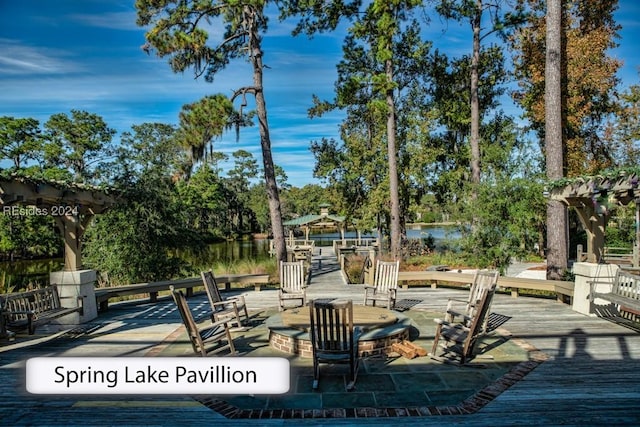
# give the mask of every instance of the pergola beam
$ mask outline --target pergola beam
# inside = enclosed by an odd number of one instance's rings
[[[553,188],[549,193],[550,199],[560,201],[566,205],[575,209],[582,224],[587,234],[587,261],[596,263],[602,261],[604,254],[605,232],[610,212],[609,208],[612,204],[625,206],[632,202],[636,202],[636,217],[638,217],[638,210],[640,203],[640,191],[638,187],[639,179],[636,173],[627,174],[621,173],[614,177],[600,176],[585,178],[577,178],[571,182]],[[637,227],[635,244],[639,245],[640,231]]]
[[[0,178],[0,206],[5,214],[12,215],[14,205],[35,206],[34,214],[53,216],[64,238],[64,271],[75,271],[81,269],[82,265],[81,256],[81,238],[93,215],[104,211],[116,203],[115,197],[96,187],[80,184],[73,184],[41,181],[17,177],[13,178]]]

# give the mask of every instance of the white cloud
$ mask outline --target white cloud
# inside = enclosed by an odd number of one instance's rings
[[[73,57],[73,54],[62,49],[56,49],[40,47],[33,47],[15,40],[4,38],[0,38],[0,73],[6,75],[14,76],[12,75],[28,76],[50,74],[58,74],[78,72],[85,70],[80,62],[68,59]]]
[[[139,31],[142,29],[136,25],[136,13],[133,9],[132,11],[113,12],[90,14],[73,14],[69,15],[70,19],[83,25],[116,30],[133,31]]]

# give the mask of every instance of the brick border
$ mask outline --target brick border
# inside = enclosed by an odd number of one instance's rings
[[[206,396],[191,396],[194,400],[229,419],[308,419],[331,418],[369,418],[462,415],[475,413],[522,379],[541,364],[548,360],[549,356],[522,339],[516,338],[511,338],[512,342],[524,349],[529,355],[529,360],[519,363],[494,382],[485,387],[459,404],[451,406],[421,406],[378,408],[370,407],[348,408],[312,409],[241,409],[223,400]],[[503,336],[511,336],[509,332],[500,328],[497,332]]]
[[[296,338],[285,333],[281,333],[274,330],[270,330],[269,335],[269,345],[273,348],[282,352],[307,358],[312,358],[312,345],[310,339],[302,338]],[[406,329],[392,334],[375,339],[369,340],[360,340],[358,344],[358,353],[363,357],[377,356],[385,354],[391,351],[391,347],[394,343],[398,343],[408,339],[410,335],[408,326]]]

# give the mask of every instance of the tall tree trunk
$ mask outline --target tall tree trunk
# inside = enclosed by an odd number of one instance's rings
[[[470,113],[471,117],[470,130],[471,165],[472,198],[477,199],[477,188],[480,182],[480,150],[479,146],[480,132],[480,119],[478,89],[479,83],[480,40],[482,7],[482,0],[476,0],[476,9],[471,21],[473,33],[473,50],[471,60],[470,93]],[[474,217],[473,223],[476,222]]]
[[[393,87],[389,87],[386,92],[387,114],[387,136],[390,190],[390,224],[391,244],[390,251],[394,259],[400,259],[401,239],[399,193],[396,140],[396,120],[394,94]],[[394,81],[393,68],[393,64],[391,59],[385,60],[385,69],[388,84]]]
[[[272,155],[266,106],[263,90],[263,68],[262,53],[255,16],[252,10],[245,6],[248,16],[254,15],[254,18],[250,21],[252,26],[249,44],[254,74],[253,76],[254,82],[256,106],[265,177],[266,191],[268,200],[276,260],[279,266],[279,261],[287,259],[287,252],[282,219],[281,208],[274,164]]]
[[[563,123],[562,104],[562,64],[563,58],[562,51],[562,0],[547,0],[546,31],[545,97],[545,141],[547,176],[548,180],[556,180],[564,177],[564,169],[563,146],[564,141],[562,127]],[[568,264],[567,212],[565,205],[558,201],[549,200],[547,207],[547,278],[551,280],[560,280]]]

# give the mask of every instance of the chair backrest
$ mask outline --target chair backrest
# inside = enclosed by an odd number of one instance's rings
[[[355,351],[353,324],[353,308],[352,301],[338,302],[319,302],[311,301],[310,306],[310,311],[311,339],[314,352],[320,352],[324,354],[334,354],[353,355]]]
[[[385,261],[377,260],[376,267],[374,274],[374,284],[377,293],[383,292],[387,292],[393,289],[397,289],[399,261]]]
[[[485,288],[480,292],[479,299],[473,314],[469,327],[469,331],[466,337],[463,347],[463,357],[469,357],[473,351],[476,342],[478,338],[484,331],[487,317],[489,313],[493,297],[495,293],[496,286],[494,285]]]
[[[471,317],[473,315],[472,310],[478,304],[481,299],[483,294],[485,291],[496,287],[499,274],[499,272],[494,270],[477,270],[470,288],[469,296],[467,305],[467,309],[465,314]]]
[[[305,270],[303,261],[290,262],[280,261],[280,285],[283,290],[289,292],[297,292],[302,291],[306,284]]]
[[[214,276],[212,271],[202,271],[201,275],[203,282],[211,307],[215,310],[215,304],[222,301],[222,298]]]
[[[187,303],[185,295],[181,290],[176,290],[173,286],[169,286],[174,300],[177,306],[188,335],[195,352],[200,353],[203,351],[204,345],[198,329],[190,309]]]

